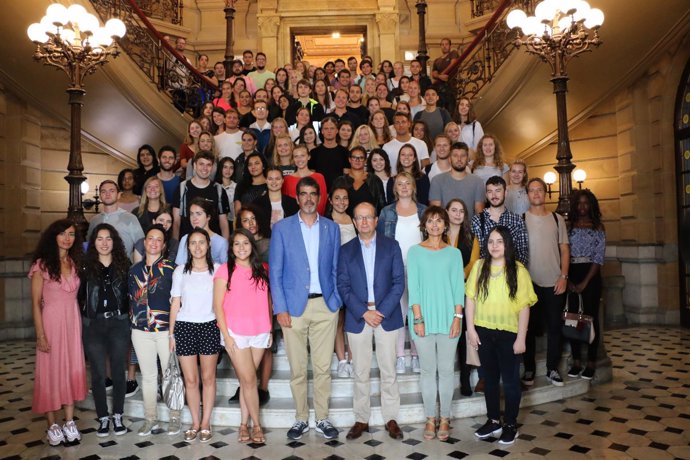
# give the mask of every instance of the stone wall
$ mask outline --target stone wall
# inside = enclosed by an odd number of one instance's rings
[[[28,259],[38,240],[41,231],[55,220],[65,216],[68,202],[68,184],[64,179],[69,153],[69,129],[64,122],[47,116],[38,108],[30,105],[4,87],[0,86],[0,335],[3,339],[26,337],[33,333],[31,316],[30,286],[26,275],[28,268]],[[82,138],[84,171],[93,191],[98,183],[105,178],[116,178],[118,172],[127,165],[99,150]]]

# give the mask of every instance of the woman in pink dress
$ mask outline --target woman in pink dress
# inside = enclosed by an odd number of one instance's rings
[[[50,445],[55,446],[65,441],[72,442],[80,440],[81,435],[73,420],[74,402],[85,399],[87,390],[85,362],[81,339],[81,320],[77,300],[77,294],[80,282],[76,270],[82,255],[82,244],[75,225],[71,220],[63,219],[51,224],[44,232],[35,250],[29,275],[32,289],[32,310],[37,340],[37,347],[33,405],[33,412],[45,413],[48,426],[47,436]],[[61,427],[56,423],[55,412],[62,408],[65,412],[65,424]]]

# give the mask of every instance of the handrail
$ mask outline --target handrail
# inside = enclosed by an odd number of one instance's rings
[[[218,88],[210,79],[199,72],[186,57],[173,48],[152,23],[134,0],[90,0],[103,21],[111,17],[119,17],[127,26],[127,33],[119,42],[120,46],[156,86],[163,93],[170,97],[173,104],[181,112],[186,112],[195,117],[199,115],[204,102],[212,98]]]
[[[514,49],[514,40],[510,38],[511,32],[503,21],[507,10],[513,3],[517,3],[527,12],[533,11],[536,0],[502,0],[488,21],[457,59],[453,60],[443,73],[451,76],[449,83],[457,88],[456,98],[465,97],[474,98],[483,87],[492,79],[494,74]]]

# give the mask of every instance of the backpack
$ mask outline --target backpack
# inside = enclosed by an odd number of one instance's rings
[[[187,202],[186,198],[187,188],[187,184],[188,180],[180,182],[180,217],[187,217]],[[224,189],[215,182],[211,181],[211,185],[215,187],[218,195],[218,200],[217,204],[220,208],[222,201],[222,193],[225,193]]]

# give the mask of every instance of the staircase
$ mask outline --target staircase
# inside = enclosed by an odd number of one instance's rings
[[[273,373],[269,384],[270,400],[260,411],[262,426],[269,428],[289,428],[294,422],[295,411],[289,383],[290,371],[287,356],[279,353],[274,356]],[[533,387],[522,395],[521,407],[528,407],[568,398],[586,393],[589,389],[590,382],[582,379],[565,378],[565,386],[555,387],[546,381],[545,357],[540,353],[537,358],[537,378]],[[215,426],[238,426],[240,422],[240,409],[238,404],[229,405],[228,400],[236,391],[238,383],[226,354],[218,367],[216,398],[211,424]],[[329,418],[334,425],[341,428],[349,427],[355,422],[352,407],[353,378],[338,378],[336,372],[338,361],[334,354],[331,370],[332,380]],[[397,421],[401,424],[423,423],[425,419],[419,383],[419,374],[413,373],[408,369],[405,374],[398,374],[398,381],[401,398],[400,412]],[[459,371],[456,370],[452,413],[455,418],[482,416],[486,414],[483,394],[475,394],[469,398],[459,395]],[[381,412],[379,370],[374,356],[372,363],[371,380],[371,425],[381,426],[388,420],[383,420]],[[125,399],[125,413],[127,417],[145,418],[141,390],[135,396]],[[160,420],[167,421],[170,413],[164,403],[158,402],[158,412]],[[77,404],[80,408],[94,410],[93,398],[89,396],[86,400]],[[311,397],[313,393],[312,376],[310,370],[308,391],[310,407],[312,406]],[[189,411],[185,408],[183,414],[183,423],[192,423]],[[565,366],[566,360],[564,355],[561,373],[565,377],[567,370]],[[313,409],[310,413],[310,423],[314,425]],[[476,373],[473,372],[471,383],[476,384]],[[597,371],[605,373],[605,368]],[[407,364],[411,361],[408,355]]]

